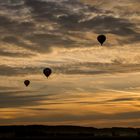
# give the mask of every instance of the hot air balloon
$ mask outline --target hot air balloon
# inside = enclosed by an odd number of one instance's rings
[[[106,40],[106,36],[104,35],[99,35],[97,38],[97,39],[100,43],[102,47],[103,44]]]
[[[44,74],[47,78],[51,75],[52,71],[50,68],[45,68],[43,71]]]
[[[29,86],[30,82],[29,80],[25,80],[24,83],[26,87]]]

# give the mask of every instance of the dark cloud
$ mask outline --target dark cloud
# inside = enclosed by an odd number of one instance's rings
[[[41,34],[32,34],[31,36],[27,36],[26,39],[27,39],[34,43],[35,44],[37,44],[35,45],[40,47],[35,49],[38,50],[40,52],[45,52],[43,51],[47,52],[51,51],[51,48],[52,46],[60,48],[58,47],[74,47],[76,45],[76,41],[74,41],[70,39],[65,37],[65,34],[63,37],[63,34],[58,35],[56,34],[50,34],[45,33]]]
[[[27,95],[25,96],[23,95],[29,91],[12,91],[14,92],[8,91],[10,92],[2,91],[4,92],[0,92],[0,108],[5,108],[18,107],[33,106],[39,105],[40,103],[40,101],[45,100],[46,95]]]
[[[37,108],[39,107],[35,108],[31,107],[33,108],[29,107],[25,108],[26,107],[22,108],[25,109],[33,111],[54,111],[58,109],[46,108]]]
[[[61,14],[65,14],[67,13],[67,9],[61,5],[57,5],[59,4],[54,2],[48,1],[47,3],[47,1],[31,0],[25,0],[26,7],[27,6],[31,8],[31,10],[33,18],[39,21],[45,21],[50,20],[54,21],[58,18],[55,16]]]
[[[98,15],[95,17],[89,20],[86,20],[82,22],[79,22],[82,17],[78,15],[66,15],[68,16],[64,16],[60,17],[58,21],[59,23],[62,27],[63,28],[67,30],[74,31],[79,31],[83,32],[86,31],[90,31],[94,32],[98,34],[112,34],[125,37],[129,37],[129,40],[118,40],[120,41],[124,44],[125,43],[129,44],[133,43],[137,41],[138,42],[140,38],[140,33],[136,31],[136,24],[134,23],[132,23],[126,19],[120,18],[116,18],[112,16],[104,15],[100,16]]]
[[[23,75],[28,75],[29,73],[32,74],[30,73],[35,74],[39,73],[39,68],[31,68],[33,67],[28,68],[16,67],[12,67],[4,65],[0,65],[0,75],[3,76],[8,76]]]
[[[105,74],[122,73],[133,72],[140,71],[140,67],[139,64],[125,64],[117,63],[119,64],[111,63],[98,63],[86,62],[82,62],[84,63],[79,63],[64,65],[59,66],[55,67],[55,65],[53,68],[56,73],[71,74],[81,74],[88,75],[101,74]]]
[[[29,57],[33,55],[34,54],[28,53],[29,54],[22,53],[16,52],[18,53],[14,52],[9,52],[2,50],[0,50],[0,56],[14,57],[16,58],[17,57]]]
[[[110,104],[116,103],[125,102],[129,102],[137,100],[140,100],[133,97],[128,97],[120,98],[122,97],[118,98],[117,98],[109,100],[97,101],[84,101],[80,102],[82,101],[78,102],[74,102],[74,103],[83,104],[91,105],[98,104],[103,105],[108,104],[112,103]]]
[[[107,114],[95,112],[91,113],[87,115],[79,116],[69,116],[69,118],[71,118],[73,120],[79,120],[77,119],[84,120],[118,120],[133,119],[139,119],[140,111],[136,111],[132,112],[123,112],[121,113]]]
[[[41,91],[25,90],[18,90],[11,87],[9,87],[9,90],[5,90],[6,87],[2,88],[5,89],[2,91],[1,89],[0,94],[0,108],[22,108],[20,107],[27,109],[39,111],[38,105],[47,105],[49,108],[49,105],[60,105],[65,104],[64,102],[55,102],[61,99],[61,101],[62,101],[62,97],[59,97],[57,92],[56,94],[56,88],[57,87],[53,86],[53,90],[51,90],[52,88],[50,85],[49,88],[51,87],[51,89],[47,89],[49,90],[42,93],[39,92]],[[40,108],[40,110],[50,110],[52,109],[44,108]],[[64,92],[64,89],[61,89],[58,91],[63,92]],[[41,101],[46,101],[42,103]],[[54,92],[55,90],[55,94]]]
[[[13,29],[10,27],[14,27],[16,24],[16,22],[11,20],[11,19],[5,16],[0,16],[0,26],[2,30],[3,28],[6,29]]]
[[[47,118],[47,121],[52,122],[68,121],[79,121],[92,120],[96,121],[94,120],[118,120],[133,119],[139,119],[140,111],[136,111],[132,112],[127,112],[119,113],[111,114],[107,114],[96,112],[90,113],[86,115],[82,114],[84,115],[78,115],[66,114],[68,115],[61,114],[61,113],[54,116],[49,116],[49,118]],[[44,118],[37,118],[39,117],[33,119],[37,120],[35,119],[40,119],[40,121],[43,120],[41,121],[46,121],[46,119]]]
[[[18,88],[16,87],[10,87],[6,86],[8,87],[4,86],[0,86],[1,91],[5,90],[3,91],[7,90],[5,91],[11,90],[9,91],[15,90]]]
[[[5,46],[9,44],[12,45],[16,45],[17,48],[21,48],[29,50],[30,51],[26,51],[26,53],[22,52],[16,52],[16,47],[14,52],[14,49],[13,51],[9,51],[8,48],[8,47],[4,49],[0,50],[0,54],[1,56],[16,57],[30,57],[34,55],[36,55],[31,51],[34,50],[36,47],[32,45],[30,45],[26,43],[22,40],[17,37],[16,38],[13,34],[13,36],[6,36],[2,37],[1,41],[4,43],[6,43]]]
[[[4,37],[3,37],[2,41],[6,43],[17,45],[17,46],[25,48],[31,50],[36,49],[36,47],[32,45],[29,45],[21,40],[17,37],[13,36],[6,36]]]
[[[76,63],[64,65],[55,66],[55,65],[50,66],[53,71],[53,73],[58,74],[65,74],[72,75],[76,74],[83,75],[89,75],[106,74],[121,73],[138,72],[140,71],[140,65],[138,64],[126,64],[104,63],[96,63],[86,62],[84,63]],[[41,74],[44,67],[23,67],[25,68],[19,67],[12,67],[4,65],[0,65],[0,75],[5,76],[25,75],[32,74]]]
[[[124,18],[118,18],[109,15],[114,13],[112,11],[100,9],[94,6],[88,5],[76,0],[75,1],[71,0],[60,2],[61,3],[56,2],[36,0],[22,0],[17,2],[7,1],[1,3],[0,6],[5,9],[10,10],[15,10],[15,15],[10,16],[6,15],[0,15],[0,32],[3,36],[1,37],[1,41],[11,44],[14,44],[20,47],[31,50],[34,52],[38,52],[43,53],[50,52],[52,47],[63,47],[67,48],[80,47],[82,43],[82,45],[89,46],[94,45],[92,40],[87,40],[83,32],[89,32],[99,34],[103,33],[106,34],[113,34],[125,37],[129,37],[129,40],[118,40],[121,44],[138,42],[140,34],[136,29],[137,25],[132,21],[130,21]],[[26,21],[25,18],[19,19],[16,17],[16,13],[20,13],[19,15],[17,14],[20,18],[20,15],[24,16],[24,13],[22,13],[23,9],[28,9],[26,17]],[[1,55],[9,56],[13,57],[16,55],[12,53],[7,53],[2,50]],[[53,29],[51,30],[46,26],[47,24],[51,25]],[[95,17],[89,18],[92,14],[95,14]],[[80,42],[84,39],[87,41],[84,43]],[[16,53],[19,57],[23,55]],[[81,41],[76,40],[77,36]],[[30,44],[26,42],[24,42],[29,40]],[[45,27],[41,27],[41,25],[45,25]],[[24,53],[23,57],[27,56]],[[71,39],[73,37],[76,39]],[[78,30],[78,34],[76,33]]]
[[[64,36],[67,34],[71,36],[73,36],[73,33],[69,34],[68,31],[80,31],[81,33],[87,31],[94,32],[98,34],[107,34],[109,33],[124,37],[125,36],[130,38],[127,40],[119,40],[117,41],[122,43],[121,44],[138,42],[140,38],[139,37],[140,35],[136,30],[137,25],[134,23],[124,18],[118,18],[108,15],[112,12],[110,11],[103,11],[100,9],[98,9],[93,6],[86,5],[77,1],[67,1],[62,3],[64,4],[59,4],[54,2],[50,2],[40,1],[37,0],[36,2],[31,1],[27,1],[26,4],[32,8],[32,13],[37,20],[48,20],[52,22],[56,22],[60,27],[59,30],[63,35]],[[62,40],[62,45],[67,46],[67,44],[71,44],[69,46],[73,47],[77,47],[81,44],[78,42],[74,42],[71,40]],[[72,12],[72,8],[71,10],[67,7],[64,5],[76,7],[74,4],[78,5],[82,8],[76,13]],[[86,17],[85,13],[91,14],[96,13],[94,14],[98,15],[91,19],[87,20],[87,15]],[[61,41],[61,36],[59,37],[58,35],[58,37]],[[62,15],[58,18],[57,15]],[[100,17],[99,14],[103,14]],[[52,38],[53,42],[55,39]],[[88,43],[86,44],[84,45],[88,45]]]
[[[31,33],[29,32],[34,31],[34,23],[27,21],[19,21],[15,19],[15,20],[10,18],[10,17],[0,15],[0,27],[1,31],[0,33],[4,35],[7,34],[15,35],[19,35],[21,36],[27,33]]]
[[[108,100],[108,102],[113,102],[111,103],[116,102],[121,102],[134,101],[137,99],[135,98],[128,97],[124,98],[115,98],[117,99]]]
[[[30,1],[26,1],[26,4],[31,7],[33,11],[32,10],[33,15],[35,15],[40,19],[55,21],[56,22],[61,26],[60,31],[65,29],[69,31],[91,31],[91,30],[97,33],[110,33],[123,36],[129,36],[134,35],[134,37],[140,34],[138,33],[134,30],[136,26],[135,24],[130,22],[130,21],[123,18],[117,18],[107,15],[112,12],[110,11],[106,11],[103,13],[103,11],[96,8],[92,6],[84,5],[84,4],[77,1],[67,1],[62,4],[58,5],[58,3],[52,2],[48,2],[36,0],[37,1],[32,0]],[[74,3],[82,7],[79,11],[80,12],[76,13],[72,12],[72,8],[71,11],[66,6],[65,8],[65,4],[69,5],[70,7],[73,3],[73,7],[75,7]],[[84,14],[85,10],[84,6],[85,7],[87,7],[86,10],[89,14],[95,13],[98,15],[89,20],[86,20],[86,15]],[[56,15],[63,15],[58,18],[57,17]],[[102,13],[103,14],[102,16],[98,16]],[[83,22],[79,22],[82,20],[83,20]],[[63,9],[62,7],[63,5]]]
[[[125,19],[117,18],[116,18],[112,16],[105,15],[103,16],[97,16],[90,20],[84,22],[81,24],[89,29],[92,29],[98,33],[110,33],[123,36],[128,36],[137,34],[134,30],[135,24],[132,23]]]
[[[35,123],[42,122],[46,123],[45,122],[61,123],[61,122],[65,123],[66,121],[66,123],[70,122],[70,123],[74,121],[76,123],[77,121],[78,125],[80,121],[95,121],[100,120],[100,121],[104,120],[108,123],[112,121],[119,121],[129,119],[129,121],[135,119],[139,119],[140,111],[135,111],[133,112],[126,112],[111,114],[106,114],[97,112],[93,112],[85,115],[85,114],[78,115],[74,115],[70,113],[65,114],[61,113],[58,113],[54,115],[44,116],[46,115],[42,116],[37,115],[33,117],[22,117],[14,119],[1,119],[4,123],[4,120],[7,124],[7,122],[11,123],[12,121],[16,120],[16,122],[21,122],[19,123],[23,122],[25,123],[30,122]],[[129,125],[129,122],[128,123]]]
[[[117,113],[113,115],[111,115],[113,116],[109,118],[115,119],[115,118],[119,120],[132,119],[139,119],[140,113],[140,111],[133,111],[131,112],[132,111],[128,112]]]

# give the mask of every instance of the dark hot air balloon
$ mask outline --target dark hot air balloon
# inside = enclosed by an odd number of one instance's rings
[[[26,87],[30,84],[30,81],[29,80],[25,80],[24,83]]]
[[[97,38],[97,39],[100,43],[102,47],[103,44],[106,40],[106,36],[104,35],[99,35]]]
[[[45,68],[43,71],[44,74],[47,78],[51,75],[52,71],[50,68]]]

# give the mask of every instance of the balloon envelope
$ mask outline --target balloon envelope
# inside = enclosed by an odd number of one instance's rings
[[[50,68],[45,68],[43,71],[44,74],[47,78],[51,75],[52,71]]]
[[[25,80],[24,83],[26,87],[30,84],[30,81],[29,80]]]
[[[99,35],[97,38],[97,39],[100,43],[102,46],[103,44],[106,40],[106,36],[104,35]]]

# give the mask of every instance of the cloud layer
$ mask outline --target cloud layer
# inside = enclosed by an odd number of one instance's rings
[[[79,124],[82,120],[84,125],[94,125],[100,128],[101,124],[108,127],[108,124],[118,126],[124,125],[127,126],[139,126],[139,102],[140,98],[139,94],[140,62],[140,19],[139,0],[118,0],[114,1],[110,0],[52,0],[1,0],[0,3],[0,87],[0,111],[2,112],[0,124],[25,123],[70,124]],[[52,76],[47,80],[41,71],[46,67],[51,67],[53,71]],[[107,39],[102,48],[96,38],[100,34],[105,34]],[[25,79],[31,80],[31,86],[26,89],[23,83]]]

